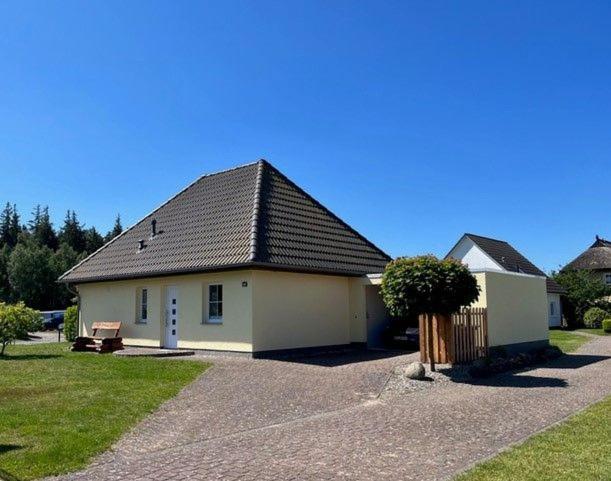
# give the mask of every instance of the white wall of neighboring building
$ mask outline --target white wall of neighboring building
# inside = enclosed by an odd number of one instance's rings
[[[503,271],[504,269],[489,256],[469,238],[463,237],[459,242],[452,250],[449,254],[449,257],[455,258],[468,266],[472,270],[486,270]]]
[[[561,305],[560,294],[554,293],[548,293],[548,307],[549,327],[560,327],[562,319],[562,309]]]

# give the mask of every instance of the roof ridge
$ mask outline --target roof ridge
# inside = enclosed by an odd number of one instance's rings
[[[267,163],[264,159],[260,159],[257,163],[257,170],[253,202],[253,208],[251,220],[251,228],[250,243],[249,260],[252,262],[256,261],[258,256],[258,243],[259,227],[261,204],[261,195],[263,180],[263,175],[264,169]]]
[[[465,233],[464,236],[473,237],[477,237],[497,242],[504,243],[510,245],[507,241],[500,239],[484,236],[477,234],[469,233]]]
[[[126,234],[142,222],[148,217],[154,214],[166,205],[178,197],[193,186],[205,178],[232,171],[251,166],[261,161],[251,162],[227,169],[207,174],[203,174],[201,175],[181,190],[172,196],[150,212],[138,220],[102,246],[98,249],[90,254],[67,271],[62,274],[58,279],[59,282],[77,268],[81,266],[95,255],[108,247],[118,239]]]

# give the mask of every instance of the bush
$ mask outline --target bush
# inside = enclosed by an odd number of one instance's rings
[[[611,333],[611,318],[603,320],[602,325],[602,327],[605,333]]]
[[[74,342],[77,336],[78,332],[78,306],[71,306],[66,309],[64,317],[64,333],[65,339],[71,342]]]
[[[14,305],[0,303],[0,356],[4,353],[6,345],[16,339],[27,338],[28,332],[33,332],[42,329],[42,318],[40,312],[27,307],[21,302]]]
[[[602,309],[598,307],[592,307],[585,312],[584,319],[584,323],[585,327],[590,328],[599,328],[602,326],[602,322],[609,317],[609,313]]]

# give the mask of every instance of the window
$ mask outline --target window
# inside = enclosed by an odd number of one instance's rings
[[[148,313],[148,289],[142,288],[139,292],[139,297],[137,318],[137,322],[143,323],[147,323]]]
[[[554,302],[550,302],[550,315],[553,316],[555,315],[555,304]]]
[[[606,273],[604,277],[605,281],[605,282],[607,285],[611,285],[611,273]]]
[[[215,323],[219,324],[222,323],[223,313],[223,286],[219,284],[208,285],[208,310],[207,323]]]

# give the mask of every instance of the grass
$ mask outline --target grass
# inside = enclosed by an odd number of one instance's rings
[[[550,344],[556,346],[564,352],[566,353],[574,351],[590,340],[588,337],[582,335],[560,330],[549,330],[549,340]]]
[[[522,444],[483,463],[457,477],[455,481],[585,481],[608,481],[611,477],[611,396],[570,418],[563,423],[531,438]]]
[[[206,363],[188,360],[164,360],[149,358],[122,358],[111,355],[69,352],[67,343],[7,347],[7,356],[0,357],[0,479],[7,474],[25,480],[72,471],[86,466],[93,456],[106,450],[127,430],[166,400],[176,395],[181,389],[209,367]]]
[[[611,333],[605,333],[602,328],[595,329],[589,328],[581,328],[583,329],[578,329],[579,332],[582,332],[596,335],[601,336],[611,335]]]

